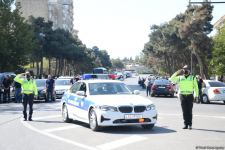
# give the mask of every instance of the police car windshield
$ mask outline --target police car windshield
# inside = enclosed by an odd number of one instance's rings
[[[55,81],[55,85],[66,86],[70,85],[70,80],[68,79],[58,79]]]
[[[124,83],[89,83],[89,91],[90,95],[102,95],[119,94],[131,94],[130,90],[128,89]]]

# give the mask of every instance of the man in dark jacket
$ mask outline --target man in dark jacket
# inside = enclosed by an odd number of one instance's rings
[[[22,101],[22,95],[21,90],[22,92],[21,84],[15,81],[14,80],[15,94],[15,102],[17,103],[21,103]]]
[[[11,81],[9,76],[8,75],[4,78],[3,83],[3,87],[4,91],[3,96],[3,100],[6,102],[10,102],[10,91]]]
[[[48,79],[46,81],[46,101],[48,102],[49,101],[49,97],[51,97],[50,100],[53,101],[55,100],[54,95],[55,82],[51,75],[48,75]]]

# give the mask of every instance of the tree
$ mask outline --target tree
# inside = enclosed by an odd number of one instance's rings
[[[35,60],[36,62],[37,70],[37,74],[43,74],[43,58],[46,57],[50,58],[51,53],[52,52],[48,51],[48,47],[49,43],[48,42],[50,39],[50,35],[51,35],[53,31],[52,28],[53,24],[51,21],[45,22],[44,18],[40,17],[36,18],[35,19],[32,15],[29,19],[29,21],[34,31],[35,38],[34,38],[38,46],[33,52],[32,58],[34,62]],[[39,65],[39,61],[40,63],[40,68]]]
[[[176,70],[180,68],[185,64],[191,65],[190,59],[194,53],[193,64],[196,64],[194,68],[200,68],[199,71],[201,75],[207,75],[208,71],[208,63],[211,56],[211,51],[212,43],[211,39],[207,36],[212,30],[212,25],[209,23],[212,19],[212,11],[213,7],[207,2],[202,5],[190,5],[187,10],[183,13],[178,15],[167,23],[162,24],[158,26],[154,24],[151,28],[151,33],[149,36],[149,42],[145,44],[143,52],[146,56],[155,61],[151,62],[148,58],[144,60],[149,61],[145,63],[148,64],[148,62],[156,64],[158,70],[161,70],[166,73],[172,74]],[[154,62],[157,61],[157,63]]]
[[[213,73],[220,75],[224,75],[225,73],[225,62],[224,64],[225,60],[225,26],[223,26],[218,32],[218,34],[214,37],[213,42],[214,40],[213,53],[212,59],[210,63],[211,65],[211,69]]]
[[[106,50],[101,50],[96,46],[95,45],[92,49],[93,53],[93,57],[95,57],[95,67],[99,67],[99,66],[103,67],[108,68],[112,67],[112,64],[110,60],[110,56],[108,54]]]
[[[33,37],[34,37],[32,29],[25,21],[20,15],[21,15],[19,11],[20,7],[19,4],[14,11],[11,10],[11,7],[14,2],[14,0],[8,0],[6,1],[0,1],[0,58],[1,56],[0,63],[0,70],[3,71],[10,71],[15,70],[19,68],[23,68],[23,66],[29,63],[29,57],[32,51],[36,46],[35,42]]]
[[[212,13],[213,7],[208,0],[205,0],[206,3],[203,3],[202,6],[194,5],[190,5],[186,11],[185,14],[186,14],[184,22],[180,25],[179,32],[181,39],[186,39],[189,43],[189,49],[190,47],[192,53],[196,56],[199,65],[200,71],[200,75],[208,77],[208,61],[207,59],[211,57],[212,43],[211,39],[207,36],[213,29],[213,25],[210,23],[213,17],[212,18]]]
[[[112,68],[114,69],[118,69],[122,70],[125,66],[123,62],[122,63],[122,59],[121,61],[118,57],[117,59],[113,59],[111,60],[112,64]]]

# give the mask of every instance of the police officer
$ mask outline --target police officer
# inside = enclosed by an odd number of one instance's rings
[[[190,75],[190,71],[187,65],[186,65],[180,70],[179,70],[172,75],[170,79],[173,83],[177,83],[179,87],[179,91],[178,91],[182,109],[183,113],[184,125],[183,129],[192,129],[192,113],[193,103],[194,97],[198,97],[199,94],[198,85],[196,78],[192,75]]]
[[[31,76],[30,72],[25,72],[27,73],[18,74],[14,79],[14,81],[20,83],[22,87],[23,99],[23,106],[24,110],[23,108],[24,121],[26,121],[27,119],[27,104],[29,104],[29,116],[28,120],[30,121],[32,121],[33,107],[33,102],[34,96],[37,96],[37,89],[36,82]]]

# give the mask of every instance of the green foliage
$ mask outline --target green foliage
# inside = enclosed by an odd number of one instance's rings
[[[37,18],[31,17],[27,23],[21,16],[19,11],[20,7],[19,2],[15,10],[11,11],[11,7],[15,0],[1,0],[0,3],[0,67],[0,71],[14,71],[32,62],[34,68],[36,68],[36,74],[45,74],[66,75],[79,73],[86,72],[90,72],[91,68],[102,66],[102,67],[111,68],[112,64],[109,56],[106,50],[100,50],[96,47],[92,49],[88,49],[80,40],[77,35],[73,35],[69,32],[62,29],[52,30],[53,23],[50,21],[45,22],[44,18],[39,17]],[[44,60],[48,60],[48,71],[45,69],[44,71]]]
[[[225,26],[223,26],[218,32],[218,33],[213,40],[214,42],[213,50],[213,54],[212,59],[210,63],[211,64],[211,68],[212,72],[218,74],[218,75],[222,75],[225,74]]]
[[[100,66],[105,68],[109,68],[108,69],[112,67],[112,63],[111,62],[110,57],[107,52],[106,50],[101,50],[96,46],[95,45],[92,49],[92,58],[96,60],[94,61],[95,67],[100,67]]]
[[[34,41],[33,40],[33,32],[31,28],[24,20],[20,15],[19,11],[20,7],[18,6],[15,10],[11,11],[11,5],[13,4],[14,0],[9,0],[5,1],[0,1],[0,58],[1,56],[0,63],[0,70],[3,71],[9,71],[18,69],[27,64],[28,64],[29,60],[30,53],[31,53],[33,48],[36,46]]]
[[[113,59],[111,60],[112,64],[112,68],[115,69],[123,69],[125,66],[123,62],[123,61],[118,58],[117,59]]]
[[[185,13],[177,15],[176,17],[167,23],[162,24],[158,26],[154,24],[151,28],[151,33],[149,36],[149,42],[145,44],[143,52],[145,55],[145,64],[152,66],[156,66],[155,68],[164,72],[171,74],[176,70],[187,64],[191,67],[191,54],[193,54],[193,66],[195,73],[208,74],[208,61],[211,56],[212,40],[207,36],[212,30],[212,26],[210,22],[212,19],[212,11],[213,7],[209,3],[205,3],[202,5],[195,5],[189,6]],[[198,69],[200,71],[196,71]]]

